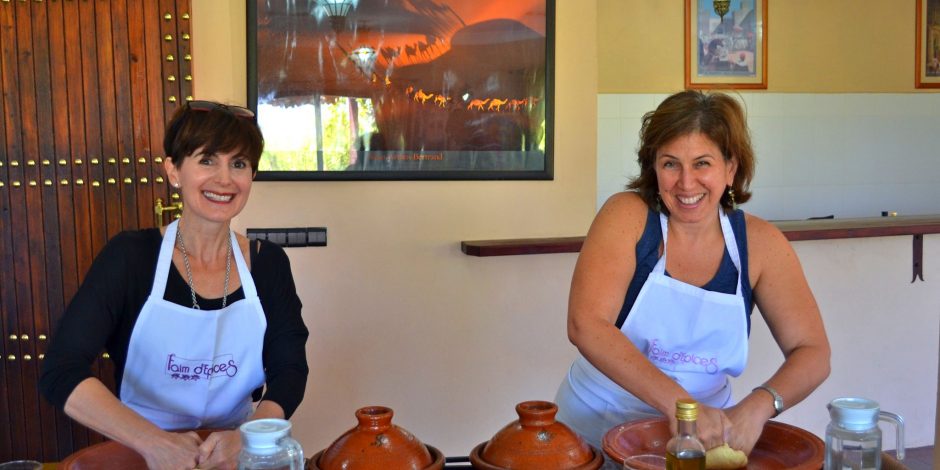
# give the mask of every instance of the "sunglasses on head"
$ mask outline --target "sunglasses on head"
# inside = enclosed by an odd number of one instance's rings
[[[196,111],[203,111],[208,112],[219,109],[223,110],[237,117],[245,118],[253,120],[255,118],[255,114],[249,109],[239,106],[223,104],[211,101],[194,100],[186,102],[186,106],[190,109]]]

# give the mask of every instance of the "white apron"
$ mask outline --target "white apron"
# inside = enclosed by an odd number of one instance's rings
[[[263,384],[262,350],[266,321],[253,281],[233,232],[231,236],[232,249],[245,297],[220,310],[198,310],[163,300],[175,243],[178,220],[167,226],[161,246],[151,293],[140,313],[131,335],[120,393],[121,401],[162,429],[233,428],[244,422],[251,412],[251,392]]]
[[[741,261],[735,237],[726,214],[719,207],[719,217],[726,248],[738,272],[736,294],[730,294],[708,291],[665,275],[668,229],[666,216],[659,214],[663,238],[663,253],[641,289],[623,325],[620,329],[648,359],[701,403],[720,409],[731,404],[731,388],[728,376],[739,376],[746,364],[748,352],[746,314],[741,285]],[[662,415],[608,378],[581,356],[574,362],[556,397],[559,408],[558,418],[594,444],[599,445],[604,432],[623,422]]]

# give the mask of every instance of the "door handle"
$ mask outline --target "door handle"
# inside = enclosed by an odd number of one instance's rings
[[[183,206],[183,201],[177,201],[164,205],[162,198],[156,198],[155,203],[154,209],[155,217],[155,223],[158,228],[163,225],[162,221],[162,217],[164,212],[173,211],[181,211]]]

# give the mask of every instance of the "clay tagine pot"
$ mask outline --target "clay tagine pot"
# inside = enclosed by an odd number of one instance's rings
[[[484,470],[597,470],[604,462],[604,456],[582,439],[563,423],[554,420],[558,409],[554,403],[543,401],[527,401],[518,404],[516,408],[519,418],[498,431],[490,440],[475,447],[470,454],[471,463],[475,469]]]
[[[341,436],[326,449],[315,454],[308,465],[308,469],[317,470],[442,470],[444,463],[444,455],[434,447],[425,445],[412,434],[399,426],[392,424],[393,410],[387,407],[369,406],[357,410],[355,414],[358,421],[357,426],[349,430]]]

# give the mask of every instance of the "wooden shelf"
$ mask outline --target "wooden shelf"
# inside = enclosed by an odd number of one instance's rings
[[[576,237],[542,238],[495,240],[461,241],[461,250],[468,255],[482,257],[533,254],[566,253],[579,253],[585,236]]]
[[[919,235],[940,233],[940,214],[926,216],[908,216],[787,221],[772,221],[790,241],[838,239],[907,235]],[[585,236],[544,238],[462,241],[461,249],[466,255],[484,257],[532,254],[571,253],[579,252]]]
[[[940,233],[940,215],[930,215],[926,216],[907,216],[811,220],[799,221],[772,221],[785,235],[790,241],[807,240],[837,239],[908,235],[919,235]]]

